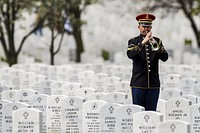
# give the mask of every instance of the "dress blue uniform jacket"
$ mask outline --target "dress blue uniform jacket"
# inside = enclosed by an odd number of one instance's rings
[[[144,38],[144,36],[140,34],[140,35],[134,38],[132,38],[128,41],[128,45],[127,54],[128,58],[132,59],[133,63],[132,76],[130,86],[133,87],[138,88],[151,89],[160,88],[159,71],[159,60],[166,61],[167,61],[168,57],[168,53],[167,52],[162,44],[162,42],[159,38],[155,37],[153,37],[158,43],[160,45],[160,49],[157,51],[152,51],[151,45],[149,42],[142,46],[142,41]]]

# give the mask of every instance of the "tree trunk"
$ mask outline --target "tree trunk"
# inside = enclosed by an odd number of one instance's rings
[[[197,40],[198,48],[200,48],[200,30],[196,36]]]
[[[50,53],[50,64],[53,65],[54,65],[54,55],[51,51]]]
[[[9,52],[11,53],[6,56],[6,60],[10,67],[11,66],[15,64],[17,64],[18,60],[18,55],[14,53]]]
[[[81,62],[81,53],[85,52],[84,51],[83,43],[82,38],[81,30],[80,27],[76,29],[75,28],[73,34],[76,44],[76,62]]]
[[[178,0],[178,1],[182,8],[181,8],[183,11],[186,17],[190,22],[193,32],[194,32],[198,47],[199,49],[200,47],[200,30],[199,32],[196,24],[192,15],[193,15],[190,10],[187,10],[189,9],[185,6],[187,6],[184,2],[184,0]]]
[[[53,65],[54,65],[54,30],[52,27],[51,32],[51,39],[50,52],[50,64]]]

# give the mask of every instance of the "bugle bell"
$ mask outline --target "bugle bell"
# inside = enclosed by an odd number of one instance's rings
[[[152,51],[158,51],[160,48],[160,46],[156,40],[152,37],[149,41],[151,45]]]

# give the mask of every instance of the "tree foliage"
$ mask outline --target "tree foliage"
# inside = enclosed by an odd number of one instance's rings
[[[66,6],[65,11],[70,21],[73,28],[73,30],[72,34],[75,40],[76,44],[76,62],[80,62],[81,60],[81,53],[84,52],[84,46],[82,38],[82,32],[81,28],[84,23],[86,23],[82,20],[81,16],[83,12],[86,8],[88,6],[97,2],[97,0],[66,0]]]
[[[51,33],[50,48],[51,64],[54,64],[54,57],[60,49],[63,38],[65,33],[64,28],[64,24],[67,18],[69,20],[72,26],[73,30],[72,34],[75,40],[77,48],[77,56],[76,61],[79,62],[81,61],[80,56],[84,49],[82,38],[82,33],[81,28],[84,23],[85,22],[81,19],[81,15],[87,6],[97,2],[97,0],[58,0],[60,1],[54,0],[36,0],[32,1],[28,0],[1,0],[0,3],[0,42],[3,48],[5,55],[5,61],[10,65],[17,64],[18,56],[26,40],[30,35],[36,31],[38,27],[49,28]],[[23,18],[22,13],[25,11],[30,11],[33,7],[37,7],[39,12],[40,18],[38,22],[22,39],[20,44],[16,45],[15,38],[16,23]],[[61,36],[60,41],[56,50],[55,45],[55,40],[60,34]],[[16,46],[20,46],[17,49]]]
[[[18,48],[17,46],[16,48],[15,39],[16,22],[22,19],[23,19],[22,14],[25,10],[29,10],[34,4],[34,2],[33,1],[25,0],[1,0],[0,3],[0,42],[2,46],[5,55],[5,59],[4,60],[10,65],[17,63],[17,59],[19,54],[26,39],[33,33],[35,29],[34,28],[25,35],[21,41]]]
[[[64,11],[66,3],[66,1],[64,0],[58,0],[60,1],[52,0],[44,0],[46,1],[41,1],[41,2],[38,7],[38,11],[40,18],[39,23],[38,21],[38,26],[40,26],[44,28],[48,28],[50,32],[51,35],[48,43],[50,44],[49,50],[50,54],[50,64],[53,65],[54,65],[54,58],[55,56],[59,51],[61,47],[61,46],[65,31],[64,29],[65,17]],[[59,42],[58,47],[55,47],[56,43],[55,39],[58,37],[60,37],[60,41]]]

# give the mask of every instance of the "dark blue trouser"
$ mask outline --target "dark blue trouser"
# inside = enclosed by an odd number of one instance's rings
[[[159,88],[151,89],[146,89],[136,88],[132,88],[132,96],[133,104],[139,105],[144,107],[146,112],[147,110],[152,111],[156,111],[158,99],[159,97],[159,93],[160,89]]]

